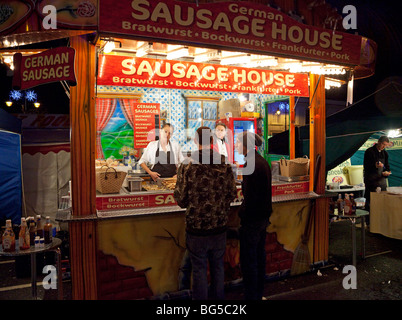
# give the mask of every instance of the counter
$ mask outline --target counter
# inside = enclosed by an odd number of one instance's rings
[[[98,299],[118,299],[147,298],[178,290],[178,272],[185,250],[185,209],[179,207],[174,200],[173,191],[145,191],[130,193],[123,190],[118,194],[97,195],[97,215],[85,218],[96,220],[97,229]],[[308,181],[293,183],[276,183],[272,186],[273,194],[273,212],[270,219],[271,224],[267,229],[267,238],[266,243],[267,261],[266,272],[268,277],[279,277],[289,274],[295,250],[299,243],[303,233],[311,200],[321,197],[313,192],[308,192]],[[239,185],[236,199],[232,202],[229,217],[227,239],[227,247],[225,255],[225,281],[229,283],[237,281],[241,278],[237,230],[239,226],[238,209],[242,200],[241,187]],[[59,214],[58,220],[73,222],[83,220],[73,216],[65,209],[63,214]],[[313,235],[308,242],[310,252],[313,252]]]
[[[156,210],[156,208],[163,207],[161,210],[168,211],[176,211],[182,209],[178,207],[173,195],[173,190],[165,190],[145,191],[129,192],[126,188],[122,187],[119,194],[101,194],[97,191],[96,206],[98,214],[102,216],[102,211],[114,211],[134,209],[147,209],[138,211],[139,212],[151,212]],[[290,183],[282,182],[275,182],[272,186],[272,190],[273,202],[284,201],[289,201],[292,199],[292,195],[298,199],[307,196],[309,185],[308,181]],[[237,186],[238,191],[237,196],[232,205],[239,205],[242,200],[242,196],[241,185]],[[290,197],[282,197],[287,195]]]

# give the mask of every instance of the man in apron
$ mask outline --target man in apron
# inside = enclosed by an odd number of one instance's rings
[[[167,178],[175,176],[177,171],[177,167],[184,159],[181,150],[180,145],[173,141],[169,141],[173,131],[173,127],[167,122],[161,129],[160,140],[150,142],[146,148],[139,162],[140,165],[151,177],[155,181],[159,178]],[[149,168],[147,165],[148,162]]]

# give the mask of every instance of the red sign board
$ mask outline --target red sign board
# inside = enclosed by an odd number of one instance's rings
[[[172,206],[177,204],[174,198],[173,193],[149,194],[145,193],[140,195],[120,196],[116,196],[96,197],[96,206],[97,210],[115,210],[136,209],[152,207],[167,206]]]
[[[303,60],[313,60],[343,65],[359,65],[362,37],[303,24],[293,19],[286,14],[267,6],[261,4],[245,2],[190,3],[171,0],[148,1],[144,0],[123,1],[103,0],[99,2],[99,31],[103,32],[128,35],[156,40],[164,39],[191,44],[199,46],[203,44],[212,47],[218,45],[223,48],[238,49],[254,53],[284,56]]]
[[[38,54],[23,57],[21,53],[14,54],[14,65],[15,67],[13,81],[12,85],[14,89],[23,90],[31,88],[42,84],[60,81],[68,81],[71,87],[77,85],[74,67],[75,55],[75,51],[73,48],[65,47],[59,47],[57,48],[48,50]]]
[[[169,193],[162,193],[150,194],[145,192],[141,194],[124,196],[117,195],[101,196],[96,198],[96,208],[99,210],[117,210],[134,209],[154,207],[172,206],[177,205],[177,203],[174,198],[173,192]],[[304,181],[299,183],[287,183],[275,185],[272,185],[272,196],[276,196],[290,194],[305,193],[309,191],[309,181]],[[232,201],[239,203],[243,200],[243,196],[241,187],[237,187],[237,193],[236,198]]]
[[[100,59],[100,68],[97,85],[154,87],[199,90],[212,90],[232,92],[272,94],[309,97],[308,80],[307,74],[296,74],[285,72],[218,65],[179,61],[151,59],[112,55],[103,55]]]
[[[155,127],[155,119],[160,113],[160,104],[156,103],[135,103],[133,105],[134,125],[133,129],[134,135],[134,148],[146,148],[149,142],[155,139],[155,136],[149,137],[150,132],[154,132],[153,128],[154,129],[160,129]]]
[[[303,182],[295,183],[289,183],[274,185],[272,185],[272,196],[276,196],[289,194],[304,193],[309,191],[309,184],[308,180]]]

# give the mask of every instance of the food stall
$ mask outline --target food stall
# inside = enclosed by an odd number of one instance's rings
[[[152,185],[134,165],[144,148],[137,141],[147,142],[144,132],[160,128],[160,123],[169,122],[176,128],[173,137],[179,142],[184,152],[193,151],[191,130],[201,125],[213,127],[219,118],[220,101],[239,98],[239,94],[248,94],[248,100],[255,108],[245,108],[245,116],[264,115],[266,103],[287,97],[289,103],[291,159],[293,155],[295,127],[295,97],[310,97],[310,136],[309,171],[297,178],[273,179],[273,211],[267,231],[267,277],[283,277],[290,273],[307,222],[312,224],[308,239],[311,262],[308,268],[325,263],[328,258],[328,202],[323,196],[325,187],[325,77],[321,68],[354,70],[355,77],[371,75],[375,54],[375,44],[363,37],[317,27],[299,22],[281,11],[253,2],[234,2],[200,3],[168,1],[103,1],[80,3],[70,18],[78,15],[82,30],[69,30],[68,9],[60,11],[61,27],[75,52],[75,78],[70,90],[71,155],[72,180],[70,193],[72,206],[60,220],[69,224],[73,299],[141,299],[177,291],[179,267],[185,250],[184,209],[178,207],[173,196],[172,185]],[[240,184],[237,197],[231,206],[225,268],[226,282],[240,280],[239,247],[236,232],[239,222],[236,212],[242,198]],[[98,180],[104,173],[103,160],[123,176],[120,188],[112,193],[97,189]],[[107,128],[113,118],[118,119],[122,114],[126,123],[117,130]],[[141,190],[129,190],[130,179],[141,176]],[[189,114],[193,104],[202,107],[202,116]],[[290,10],[303,10],[303,6],[295,9],[293,1],[284,1],[284,6]],[[119,150],[132,155],[130,169]],[[316,203],[312,219],[307,219],[313,199]],[[55,36],[54,32],[41,30],[45,37]],[[243,58],[254,65],[238,65]],[[305,12],[304,16],[312,22],[312,12]],[[132,110],[145,110],[142,118]],[[116,48],[108,54],[108,44]],[[321,155],[321,163],[316,164],[317,155]],[[313,191],[313,180],[319,181]],[[98,25],[93,15],[98,15]],[[223,63],[223,59],[235,61]],[[265,125],[260,120],[257,126]]]

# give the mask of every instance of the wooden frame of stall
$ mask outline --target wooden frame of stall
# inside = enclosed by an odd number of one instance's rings
[[[76,70],[78,83],[86,83],[86,86],[78,86],[71,88],[70,112],[71,124],[71,152],[72,182],[72,211],[74,216],[81,217],[87,217],[96,216],[95,166],[95,112],[95,58],[96,50],[95,46],[81,37],[73,37],[70,44],[76,51]],[[96,274],[97,270],[96,251],[97,242],[96,235],[96,220],[85,219],[69,221],[71,256],[73,299],[97,299],[97,287]],[[314,172],[316,155],[320,154],[322,158],[318,174],[317,194],[323,194],[325,189],[325,97],[324,76],[310,74],[310,136],[315,138],[310,140],[310,156],[311,162],[310,173]],[[328,259],[328,207],[326,198],[321,198],[316,200],[314,215],[314,246],[313,261],[324,261]],[[291,158],[294,158],[294,105],[294,98],[290,99],[290,111],[291,125],[290,129],[291,143]],[[314,177],[310,174],[310,190],[312,192]]]

